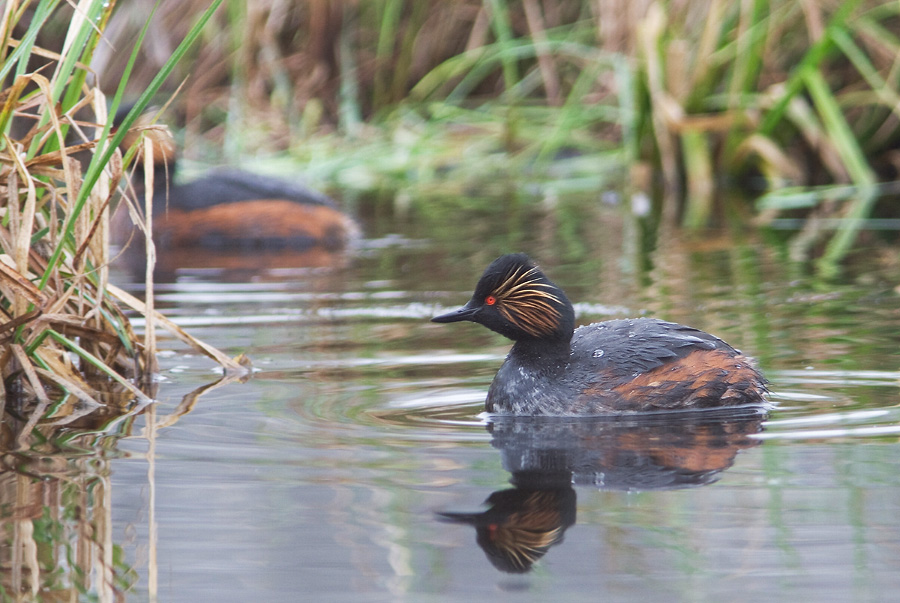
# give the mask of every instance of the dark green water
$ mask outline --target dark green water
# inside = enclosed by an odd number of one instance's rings
[[[158,403],[85,451],[7,456],[6,487],[53,482],[83,497],[73,507],[93,516],[93,533],[78,533],[76,520],[49,506],[26,513],[1,506],[7,537],[39,534],[35,566],[58,591],[75,584],[85,598],[174,601],[468,601],[492,598],[525,600],[702,601],[888,601],[900,586],[900,353],[900,315],[895,267],[875,257],[837,283],[819,284],[762,237],[710,234],[697,243],[670,236],[651,253],[640,252],[639,236],[615,211],[564,207],[535,216],[511,211],[441,216],[430,221],[375,215],[366,219],[367,240],[340,267],[259,269],[244,273],[196,269],[179,271],[157,288],[158,304],[196,336],[230,353],[250,355],[257,371],[247,383],[227,383],[186,402],[184,396],[217,380],[214,363],[163,335]],[[653,315],[710,330],[756,358],[771,382],[776,409],[766,417],[532,425],[517,421],[488,427],[480,408],[489,382],[509,347],[505,340],[476,325],[436,325],[428,317],[464,302],[486,263],[511,249],[530,252],[575,302],[580,323],[622,316]],[[530,573],[501,572],[477,543],[473,526],[441,520],[441,513],[479,512],[494,492],[494,502],[512,505],[492,522],[509,526],[532,513],[531,530],[483,528],[500,540],[524,539],[540,550]],[[29,591],[29,564],[22,564],[17,583]],[[94,572],[85,578],[70,568],[81,561]],[[56,472],[35,466],[49,459],[61,466]]]

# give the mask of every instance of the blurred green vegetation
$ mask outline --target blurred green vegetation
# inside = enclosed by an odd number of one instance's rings
[[[179,90],[168,117],[180,126],[187,157],[243,162],[250,156],[288,152],[292,170],[301,167],[308,180],[344,198],[377,192],[427,212],[435,195],[464,206],[489,203],[497,190],[547,204],[568,193],[616,190],[628,198],[651,199],[650,219],[691,229],[726,223],[744,226],[785,218],[804,220],[795,247],[800,256],[818,256],[831,267],[849,252],[870,218],[894,216],[897,169],[900,4],[874,0],[816,2],[695,0],[568,0],[348,1],[228,0],[168,85],[169,93]],[[161,0],[126,88],[137,96],[209,3],[205,0]],[[103,89],[117,86],[128,57],[119,51],[148,20],[151,3],[130,3],[119,6],[92,61]],[[263,168],[287,167],[266,157]]]

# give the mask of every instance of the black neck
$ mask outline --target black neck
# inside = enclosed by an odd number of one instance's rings
[[[570,342],[571,338],[564,339],[560,338],[542,338],[540,339],[521,339],[516,341],[512,349],[511,353],[525,362],[535,361],[540,363],[544,363],[548,361],[558,361],[567,359],[570,354]]]

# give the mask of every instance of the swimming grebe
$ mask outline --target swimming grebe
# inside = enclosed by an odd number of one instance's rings
[[[458,310],[432,318],[435,323],[470,321],[478,323],[516,342],[490,385],[485,408],[490,413],[522,415],[581,415],[720,407],[765,403],[766,381],[749,359],[720,339],[695,328],[651,318],[611,320],[574,329],[574,308],[563,292],[524,254],[512,254],[499,257],[485,270],[470,301]]]
[[[218,168],[187,184],[173,184],[173,177],[176,167],[176,150],[171,134],[163,127],[148,129],[147,117],[141,117],[123,141],[122,147],[127,148],[136,143],[141,132],[151,140],[154,152],[153,207],[154,240],[166,247],[211,248],[232,251],[251,249],[273,250],[321,247],[330,250],[342,249],[360,234],[355,221],[338,209],[334,201],[327,196],[302,184],[231,168]],[[133,181],[140,197],[143,193],[143,161],[138,157]]]

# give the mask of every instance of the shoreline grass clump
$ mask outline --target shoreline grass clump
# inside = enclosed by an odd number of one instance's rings
[[[99,410],[124,412],[139,409],[151,402],[150,387],[155,366],[155,326],[160,323],[194,345],[204,347],[152,310],[152,265],[148,265],[147,300],[138,301],[109,283],[111,206],[135,149],[123,156],[118,147],[132,124],[194,40],[221,0],[212,2],[115,131],[108,118],[119,106],[135,53],[111,103],[96,86],[89,65],[116,4],[100,0],[83,0],[73,8],[57,0],[42,0],[36,3],[7,1],[0,18],[0,229],[0,394],[8,411],[10,403],[29,418],[19,433],[19,446],[40,421],[61,426]],[[36,46],[44,26],[68,15],[69,19],[62,48],[53,50]],[[144,337],[135,335],[124,309],[140,312],[147,319]],[[238,369],[238,364],[205,345],[204,350],[228,368]],[[144,32],[133,46],[139,49]]]

